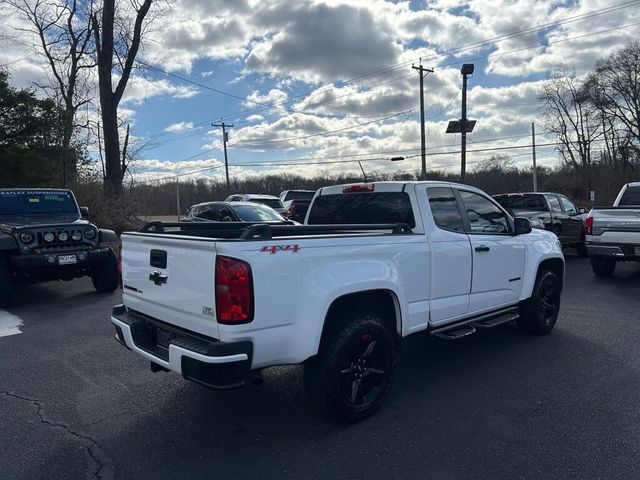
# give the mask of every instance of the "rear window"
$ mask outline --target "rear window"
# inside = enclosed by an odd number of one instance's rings
[[[383,223],[405,223],[411,227],[415,227],[413,212],[408,194],[404,192],[386,192],[370,193],[360,193],[325,195],[318,196],[312,205],[309,215],[308,224],[360,224]]]
[[[284,207],[279,199],[268,199],[254,198],[250,198],[249,201],[255,203],[263,204],[275,209],[281,209]]]
[[[519,210],[548,211],[542,195],[516,195],[512,196],[496,196],[495,199],[504,209]]]
[[[285,200],[287,201],[292,200],[303,200],[310,201],[314,198],[315,192],[293,191],[289,191],[286,196]]]
[[[640,205],[640,186],[631,186],[627,187],[620,200],[618,205]]]

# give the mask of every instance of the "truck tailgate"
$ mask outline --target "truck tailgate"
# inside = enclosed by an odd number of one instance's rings
[[[214,283],[216,251],[214,241],[210,239],[164,235],[122,234],[122,259],[123,293],[124,301],[128,308],[171,324],[213,338],[218,338],[218,327],[215,315],[215,288]]]

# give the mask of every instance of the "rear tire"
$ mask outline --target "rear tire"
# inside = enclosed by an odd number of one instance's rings
[[[0,308],[4,308],[8,307],[12,304],[13,294],[13,279],[9,265],[9,261],[8,257],[4,255],[0,255]]]
[[[608,277],[612,276],[615,270],[616,266],[616,260],[604,257],[591,257],[591,264],[593,272],[596,276],[603,277]]]
[[[560,280],[554,271],[549,269],[543,269],[538,274],[531,297],[520,304],[520,315],[517,321],[519,327],[531,333],[539,335],[548,334],[554,329],[558,316],[560,305],[561,284]]]
[[[304,366],[304,385],[310,402],[322,413],[337,420],[352,423],[362,420],[372,415],[381,405],[389,392],[398,357],[399,342],[397,342],[396,333],[389,330],[379,316],[368,314],[346,320],[340,330],[332,333],[323,343],[317,356],[309,360]]]
[[[104,293],[110,293],[114,291],[118,288],[119,281],[118,274],[118,261],[115,252],[109,247],[106,257],[101,264],[91,269],[91,276],[92,282],[97,292]]]

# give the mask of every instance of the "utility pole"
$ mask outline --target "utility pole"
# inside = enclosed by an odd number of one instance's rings
[[[533,121],[531,125],[532,131],[532,139],[533,167],[533,191],[537,193],[537,173],[536,156],[535,133],[535,125]]]
[[[412,69],[418,71],[420,78],[420,101],[421,123],[421,159],[422,163],[421,167],[421,178],[422,180],[426,179],[426,148],[425,119],[424,96],[424,90],[423,86],[424,82],[424,77],[429,73],[434,73],[433,69],[424,68],[420,60],[420,65],[416,67],[412,65]]]
[[[233,128],[233,124],[229,125],[225,124],[222,120],[220,124],[212,124],[212,126],[217,127],[221,127],[223,135],[223,144],[225,164],[226,184],[227,195],[231,194],[230,193],[230,188],[229,175],[228,164],[227,149],[228,135],[227,128]]]
[[[180,202],[179,183],[179,176],[176,176],[176,190],[177,210],[177,220],[180,221],[181,210],[180,206]]]

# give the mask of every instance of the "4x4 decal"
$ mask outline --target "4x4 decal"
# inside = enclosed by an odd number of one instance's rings
[[[271,254],[275,254],[279,252],[290,252],[297,253],[300,249],[299,244],[289,244],[287,245],[281,245],[263,246],[260,250],[260,252],[268,252]]]

